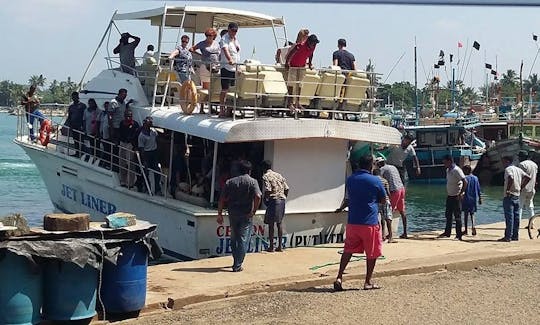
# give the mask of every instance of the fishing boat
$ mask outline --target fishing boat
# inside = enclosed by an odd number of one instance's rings
[[[61,132],[66,126],[58,125],[50,135],[50,143],[46,146],[30,141],[24,115],[20,114],[15,143],[22,147],[38,168],[55,208],[68,213],[87,212],[93,220],[102,220],[105,216],[118,211],[128,212],[157,225],[158,242],[168,255],[181,259],[198,259],[230,253],[230,227],[216,223],[218,192],[230,159],[248,159],[255,167],[252,175],[260,181],[259,163],[265,159],[272,161],[274,169],[285,176],[291,190],[287,200],[284,243],[285,248],[343,241],[345,213],[333,213],[344,197],[344,182],[348,172],[347,155],[351,141],[396,145],[400,144],[400,134],[396,129],[373,122],[374,106],[366,90],[371,87],[367,72],[354,72],[346,75],[332,68],[311,70],[302,81],[301,101],[305,107],[305,113],[286,114],[286,86],[280,66],[259,64],[253,61],[236,64],[236,87],[227,93],[227,105],[232,111],[232,117],[220,118],[216,115],[215,89],[219,89],[219,78],[212,77],[210,89],[197,88],[196,112],[186,112],[185,103],[192,104],[193,98],[180,98],[178,90],[181,86],[167,59],[168,54],[160,54],[155,65],[148,67],[141,65],[128,73],[121,71],[118,58],[106,56],[108,67],[86,82],[80,92],[82,102],[94,97],[99,106],[113,98],[120,88],[127,88],[134,118],[140,122],[149,115],[158,131],[159,170],[150,171],[158,176],[164,193],[157,193],[154,177],[146,177],[140,160],[130,161],[131,167],[124,167],[114,150],[107,151],[106,146],[87,146],[87,150],[79,152],[70,133]],[[236,22],[242,30],[250,28],[270,28],[274,33],[276,49],[287,40],[284,19],[253,12],[220,8],[181,6],[165,6],[160,8],[128,13],[114,13],[92,59],[102,47],[109,54],[108,40],[124,21],[146,22],[157,31],[157,54],[174,49],[164,35],[172,31],[177,42],[183,33],[191,33],[193,40],[211,26],[217,29],[226,28],[229,22]],[[265,248],[269,241],[263,220],[263,206],[254,217],[254,229],[249,251],[256,252]],[[188,170],[185,180],[176,184],[176,192],[170,190],[174,161],[180,151]],[[142,191],[121,186],[118,173],[123,168],[144,180]],[[187,147],[189,154],[184,156],[181,147]],[[285,38],[279,40],[278,29]],[[115,144],[101,140],[113,148]]]
[[[442,160],[446,155],[450,155],[459,166],[470,165],[473,171],[486,148],[486,144],[475,135],[475,128],[479,126],[479,119],[472,117],[458,118],[447,124],[448,120],[439,119],[431,121],[424,119],[419,126],[411,126],[405,127],[405,131],[413,135],[416,143],[415,149],[421,168],[421,173],[417,176],[416,168],[411,161],[405,161],[406,170],[410,181],[428,181],[442,180],[446,178],[445,168]]]

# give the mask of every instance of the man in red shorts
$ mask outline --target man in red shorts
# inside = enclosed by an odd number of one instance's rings
[[[381,176],[387,180],[389,184],[390,192],[390,199],[392,210],[395,214],[396,210],[401,216],[403,224],[403,232],[400,238],[404,239],[408,239],[407,228],[407,218],[405,212],[405,187],[401,179],[399,171],[396,167],[392,165],[386,164],[386,160],[384,156],[380,156],[382,157],[378,157],[377,164],[380,170]],[[391,239],[391,235],[389,239]]]
[[[378,203],[385,203],[386,196],[384,188],[379,178],[371,174],[373,166],[373,159],[372,155],[361,156],[357,161],[352,159],[351,160],[352,167],[355,172],[347,178],[346,185],[346,199],[338,211],[348,204],[348,220],[346,228],[346,237],[343,252],[337,277],[334,283],[334,291],[342,291],[342,277],[345,269],[351,257],[355,253],[365,253],[367,266],[364,285],[364,290],[380,289],[380,287],[372,282],[372,276],[375,266],[377,258],[382,255],[382,241],[378,216]]]

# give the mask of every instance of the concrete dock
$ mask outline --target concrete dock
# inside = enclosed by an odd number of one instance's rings
[[[190,304],[255,293],[304,288],[322,285],[329,285],[334,281],[338,266],[342,244],[335,244],[316,247],[287,249],[283,252],[247,254],[243,272],[235,273],[231,272],[232,257],[223,257],[151,266],[148,271],[147,307],[141,312],[141,316],[167,309],[177,309]],[[429,232],[414,234],[408,239],[398,239],[398,243],[384,244],[383,249],[384,257],[377,262],[374,278],[397,275],[434,272],[441,270],[466,270],[481,266],[489,265],[529,258],[540,258],[540,240],[529,240],[524,220],[520,232],[520,240],[508,243],[496,241],[503,236],[504,223],[477,226],[478,236],[464,236],[464,241],[458,241],[451,238],[437,239],[438,232]],[[344,277],[345,286],[347,279],[364,277],[365,263],[362,258],[353,257]]]

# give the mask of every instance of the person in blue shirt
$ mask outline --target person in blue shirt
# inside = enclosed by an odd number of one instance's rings
[[[480,205],[482,204],[480,183],[476,175],[471,174],[471,167],[467,165],[463,167],[463,171],[466,176],[467,184],[462,202],[462,210],[464,214],[464,230],[463,234],[467,236],[468,230],[468,221],[469,215],[471,220],[472,235],[475,236],[476,234],[476,229],[474,223],[474,214],[477,210],[477,201]]]
[[[378,177],[371,174],[373,167],[373,158],[371,154],[355,159],[351,158],[351,163],[354,173],[346,179],[346,197],[341,207],[335,211],[339,213],[345,206],[349,206],[344,248],[337,277],[334,283],[334,291],[342,291],[342,277],[346,267],[351,258],[354,253],[365,253],[366,257],[366,272],[364,286],[364,290],[379,289],[380,287],[372,282],[372,277],[377,258],[382,255],[382,242],[381,231],[378,216],[378,207],[380,203],[385,203],[386,197],[385,190],[382,183]]]

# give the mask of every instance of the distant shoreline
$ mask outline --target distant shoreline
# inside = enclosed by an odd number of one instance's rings
[[[65,110],[63,109],[57,109],[51,110],[47,109],[45,110],[41,110],[44,114],[45,116],[60,117],[65,115]],[[0,113],[3,113],[13,115],[17,115],[17,108],[11,108],[4,107],[0,108]]]

